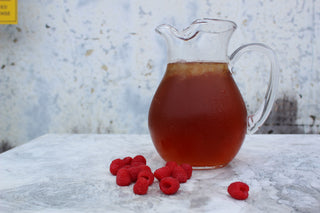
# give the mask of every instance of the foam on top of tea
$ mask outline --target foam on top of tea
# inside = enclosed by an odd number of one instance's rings
[[[178,75],[182,77],[184,76],[186,77],[192,75],[201,75],[209,72],[212,73],[216,73],[227,74],[229,73],[228,64],[226,63],[206,62],[178,62],[174,63],[169,63],[167,66],[167,70],[166,77],[168,77]]]

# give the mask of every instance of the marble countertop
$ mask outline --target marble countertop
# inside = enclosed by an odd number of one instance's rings
[[[148,165],[154,170],[164,165],[163,161],[156,152],[148,135],[62,135],[51,134],[45,135],[4,153],[0,154],[0,212],[130,212],[319,212],[320,206],[320,135],[248,135],[240,151],[234,160],[224,168],[214,170],[194,171],[192,178],[187,183],[182,184],[178,193],[172,196],[168,196],[161,193],[157,181],[149,188],[147,195],[140,196],[133,193],[133,185],[126,187],[120,187],[116,185],[114,176],[109,173],[108,167],[112,159],[141,154],[146,157]],[[227,186],[234,181],[244,181],[250,186],[249,197],[246,201],[239,201],[231,198],[227,193]]]

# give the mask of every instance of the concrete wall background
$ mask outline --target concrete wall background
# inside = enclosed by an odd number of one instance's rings
[[[180,29],[187,27],[194,19],[206,17],[228,19],[237,23],[238,27],[230,42],[229,51],[230,55],[238,46],[248,43],[258,42],[264,43],[273,48],[277,54],[280,64],[280,82],[278,95],[273,111],[259,133],[320,133],[320,116],[319,82],[320,62],[320,1],[266,0],[255,1],[221,0],[210,1],[172,0],[153,1],[133,0],[112,0],[108,1],[98,0],[87,1],[83,0],[73,1],[26,0],[19,1],[18,14],[18,25],[0,25],[0,140],[2,145],[17,146],[46,133],[148,133],[147,122],[147,114],[151,99],[164,72],[166,61],[166,49],[164,41],[154,32],[154,28],[160,24],[165,23],[173,25]],[[267,69],[260,65],[266,62],[256,58],[257,64],[252,64],[252,55],[239,62],[235,73],[235,77],[247,103],[250,112],[255,110],[262,99],[268,78]]]

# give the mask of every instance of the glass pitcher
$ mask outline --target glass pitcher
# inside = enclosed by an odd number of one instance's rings
[[[157,32],[164,37],[167,43],[168,55],[168,62],[164,76],[154,95],[149,111],[148,124],[152,140],[157,151],[165,161],[175,161],[179,163],[187,163],[196,168],[218,168],[226,166],[237,154],[244,140],[246,133],[253,133],[263,124],[271,110],[274,100],[278,82],[278,64],[274,53],[270,48],[262,44],[249,44],[239,47],[229,58],[227,51],[230,38],[237,25],[232,21],[212,19],[200,19],[195,21],[186,29],[180,31],[169,25],[161,25],[156,28]],[[266,94],[263,102],[256,113],[248,116],[246,106],[238,88],[231,74],[230,69],[243,53],[248,51],[258,51],[266,55],[271,63],[270,78]]]

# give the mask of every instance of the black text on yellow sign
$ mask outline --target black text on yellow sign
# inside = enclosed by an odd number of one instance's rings
[[[17,9],[18,5],[18,0],[0,0],[0,24],[17,24],[18,20],[17,21],[18,13]]]

